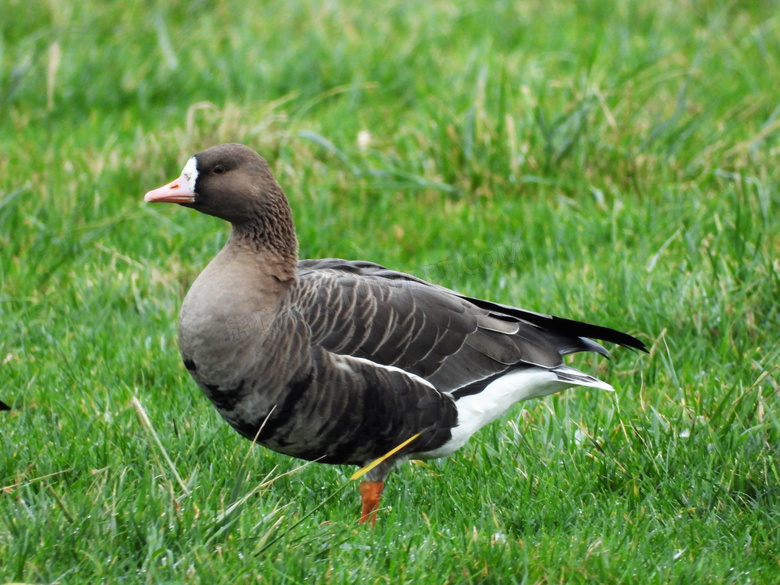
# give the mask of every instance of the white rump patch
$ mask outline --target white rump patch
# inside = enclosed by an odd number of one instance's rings
[[[534,367],[511,371],[490,383],[481,392],[458,399],[454,402],[458,413],[458,424],[451,429],[452,436],[450,440],[436,450],[415,453],[411,458],[418,459],[431,459],[447,456],[463,446],[475,432],[502,416],[515,404],[522,401],[541,397],[560,392],[572,386],[584,386],[613,391],[612,386],[594,377],[562,364],[554,368]],[[336,356],[345,359],[338,367],[349,367],[351,361],[364,363],[372,367],[400,373],[434,389],[432,384],[421,377],[396,367],[383,365],[364,358],[349,356]]]
[[[520,401],[547,396],[576,385],[587,386],[608,390],[613,390],[611,386],[593,377],[566,366],[560,366],[552,369],[537,367],[512,371],[488,384],[482,392],[463,397],[456,401],[458,416],[458,425],[452,429],[452,439],[435,451],[416,454],[419,458],[436,458],[449,455],[464,445],[475,432],[504,415],[510,407]]]
[[[183,168],[182,175],[187,181],[189,188],[192,193],[195,193],[195,185],[198,177],[197,162],[196,157],[192,156],[187,162]]]

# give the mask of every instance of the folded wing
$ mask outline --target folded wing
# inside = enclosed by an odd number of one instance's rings
[[[592,351],[608,356],[608,352],[589,336],[626,346],[644,350],[644,345],[632,336],[607,328],[532,312],[517,308],[463,296],[450,290],[369,262],[327,259],[299,261],[297,286],[294,303],[312,329],[312,342],[333,353],[364,358],[384,365],[397,367],[426,379],[441,391],[459,396],[479,392],[486,385],[511,369],[540,366],[551,369],[561,365],[563,355],[575,352]]]

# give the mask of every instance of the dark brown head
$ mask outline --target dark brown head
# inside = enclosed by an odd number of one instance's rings
[[[176,203],[225,220],[233,224],[235,234],[242,237],[249,237],[264,247],[276,249],[286,255],[293,251],[297,252],[297,246],[290,208],[283,191],[275,179],[266,161],[251,149],[239,144],[222,144],[203,151],[193,156],[185,165],[180,177],[168,184],[147,193],[143,199],[147,202],[169,202]]]
[[[223,219],[235,225],[250,223],[260,214],[287,204],[283,191],[274,178],[266,161],[251,149],[239,144],[224,144],[209,148],[193,156],[186,164],[180,177],[168,184],[147,193],[145,197],[145,202],[174,202]]]

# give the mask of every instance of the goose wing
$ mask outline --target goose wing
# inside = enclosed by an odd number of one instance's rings
[[[476,393],[488,383],[509,370],[525,366],[558,367],[562,362],[561,355],[581,351],[591,351],[609,355],[603,347],[585,336],[590,336],[643,350],[643,344],[629,335],[607,328],[554,317],[464,296],[445,288],[371,262],[325,259],[298,261],[298,285],[293,293],[295,306],[304,316],[312,331],[312,342],[333,353],[363,358],[383,365],[397,367],[426,379],[441,391]]]

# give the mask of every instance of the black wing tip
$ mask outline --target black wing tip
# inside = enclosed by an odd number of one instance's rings
[[[5,403],[1,401],[0,402],[0,411],[6,411],[11,410],[11,407]]]
[[[482,300],[471,297],[461,297],[477,306],[492,312],[496,318],[503,314],[515,319],[519,319],[540,327],[575,337],[595,339],[612,343],[628,348],[648,353],[649,351],[644,343],[632,335],[607,327],[531,311],[497,303]]]
[[[636,350],[649,354],[649,351],[644,342],[633,336],[616,330],[611,330],[617,335],[612,339],[607,339],[607,340],[629,349]]]
[[[593,325],[588,326],[593,329],[588,331],[588,337],[612,343],[633,350],[649,353],[645,343],[631,335],[611,328]],[[608,359],[612,356],[607,355]]]
[[[547,326],[560,332],[569,334],[613,343],[623,347],[648,353],[649,352],[644,342],[629,334],[609,327],[552,316],[540,316],[551,320],[547,324],[538,318],[540,315],[534,315],[535,319],[531,321],[543,327]]]

